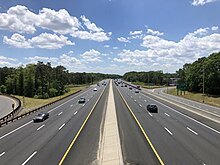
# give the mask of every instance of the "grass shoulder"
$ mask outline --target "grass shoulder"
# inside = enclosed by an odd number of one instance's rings
[[[20,111],[19,115],[22,114],[23,114],[32,110],[38,107],[40,107],[47,104],[60,99],[72,94],[80,90],[83,90],[87,88],[89,86],[87,85],[70,85],[72,86],[68,86],[69,90],[70,91],[62,95],[51,98],[45,99],[39,99],[26,97],[20,96],[15,95],[15,98],[16,97],[21,100],[23,108],[21,112]]]
[[[179,91],[179,95],[177,95],[177,90],[174,88],[172,88],[168,90],[168,94],[170,94],[181,97],[185,98],[199,102],[203,102],[204,99],[204,103],[215,106],[220,107],[220,96],[211,96],[205,95],[205,96],[201,93],[195,93],[186,91],[184,96],[184,92],[182,92],[182,96],[180,92]]]
[[[158,85],[154,85],[152,84],[148,85],[148,83],[138,82],[132,82],[132,84],[137,85],[139,85],[143,88],[152,89],[165,87],[166,86]]]

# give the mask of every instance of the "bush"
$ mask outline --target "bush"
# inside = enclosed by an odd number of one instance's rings
[[[54,97],[57,96],[58,90],[54,88],[50,88],[49,91],[49,95],[50,97]]]

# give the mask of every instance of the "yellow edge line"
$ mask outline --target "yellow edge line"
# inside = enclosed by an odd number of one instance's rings
[[[153,151],[159,161],[161,165],[165,165],[164,164],[162,160],[157,152],[149,138],[143,128],[135,115],[126,101],[119,90],[116,88],[118,91],[121,97],[125,103],[130,112],[134,118],[136,122],[140,128],[145,137]]]
[[[66,157],[74,144],[76,140],[80,134],[81,132],[88,120],[95,108],[100,99],[103,94],[105,90],[106,89],[104,89],[96,102],[90,112],[81,126],[79,130],[71,143],[63,156],[59,163],[59,165],[62,165]]]

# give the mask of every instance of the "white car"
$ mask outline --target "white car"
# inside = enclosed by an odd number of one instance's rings
[[[97,91],[97,88],[94,88],[93,91]]]

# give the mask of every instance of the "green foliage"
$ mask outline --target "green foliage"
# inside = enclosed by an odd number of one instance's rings
[[[0,93],[4,93],[2,94],[6,93],[7,88],[6,87],[5,85],[1,85],[0,88]]]
[[[176,77],[176,75],[174,74],[165,74],[161,71],[157,71],[141,72],[136,72],[132,71],[134,72],[128,72],[123,75],[123,79],[130,82],[135,82],[137,84],[141,84],[141,82],[145,84],[152,85],[162,85],[167,84],[168,78]]]
[[[205,93],[208,94],[215,95],[219,95],[220,93],[220,51],[219,53],[215,53],[211,54],[208,58],[204,57],[197,60],[191,64],[184,64],[183,69],[179,69],[177,72],[178,77],[180,78],[179,82],[183,82],[186,83],[190,92],[203,92],[203,77],[204,79],[204,85]]]
[[[69,91],[69,89],[66,89],[65,86],[71,84],[92,84],[103,79],[110,78],[119,78],[122,76],[112,74],[90,73],[69,73],[64,66],[60,66],[52,67],[49,62],[45,64],[39,61],[37,64],[30,64],[26,66],[21,66],[17,68],[8,68],[6,67],[0,68],[0,86],[5,85],[4,92],[6,88],[6,93],[29,97],[40,98],[46,98],[58,96],[63,94]]]

